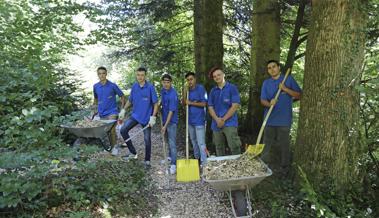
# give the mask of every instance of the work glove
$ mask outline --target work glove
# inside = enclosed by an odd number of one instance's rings
[[[156,116],[150,116],[150,118],[149,123],[148,123],[150,127],[153,127],[155,125],[156,121]]]
[[[119,120],[123,120],[125,117],[125,111],[126,113],[125,109],[121,109],[120,114],[119,112],[118,118]]]

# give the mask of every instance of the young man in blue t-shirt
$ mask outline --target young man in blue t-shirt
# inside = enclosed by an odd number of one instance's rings
[[[271,77],[263,82],[261,93],[261,103],[264,107],[264,116],[266,116],[268,110],[271,105],[275,105],[267,122],[264,134],[264,141],[265,147],[262,155],[262,159],[267,159],[270,148],[274,145],[279,145],[281,149],[281,171],[284,176],[288,173],[290,162],[290,152],[289,148],[290,140],[290,130],[292,122],[292,104],[294,99],[296,100],[300,99],[301,93],[300,87],[290,74],[283,85],[281,83],[285,77],[280,72],[280,65],[278,61],[274,60],[267,61],[267,68],[268,72]],[[277,102],[274,98],[278,89],[282,89]]]
[[[162,85],[163,87],[161,91],[162,115],[162,122],[163,126],[162,127],[161,132],[167,137],[169,146],[169,152],[171,164],[170,169],[170,174],[176,174],[176,163],[177,155],[176,142],[176,138],[178,118],[178,96],[176,90],[172,86],[172,77],[168,74],[164,74],[161,79]]]
[[[116,95],[120,96],[121,103],[121,107],[123,107],[125,103],[125,98],[123,93],[118,86],[107,79],[107,69],[102,66],[97,68],[97,74],[100,81],[93,86],[94,100],[93,109],[94,107],[94,113],[98,113],[101,119],[113,120],[117,120],[118,110],[116,100]],[[110,142],[113,147],[117,142],[116,137],[116,130],[114,126],[111,130]]]
[[[186,97],[186,93],[183,97],[183,104],[189,106],[189,119],[188,123],[189,133],[194,152],[194,157],[199,160],[201,166],[207,163],[207,157],[205,139],[205,115],[206,111],[205,109],[207,102],[207,94],[205,88],[201,84],[197,84],[194,72],[188,72],[185,76],[189,90],[189,96],[187,101]]]
[[[129,134],[130,129],[131,129],[138,124],[142,125],[142,127],[149,125],[149,127],[144,130],[145,154],[145,167],[150,167],[151,151],[151,129],[155,124],[156,120],[156,116],[158,109],[158,99],[157,94],[153,85],[146,80],[146,74],[147,72],[145,68],[138,68],[136,72],[136,81],[133,85],[129,98],[124,107],[121,111],[119,115],[119,119],[124,119],[125,115],[125,111],[129,106],[133,105],[132,113],[131,117],[127,120],[126,120],[121,128],[120,132],[124,140],[126,140],[130,137]],[[131,139],[126,143],[129,150],[129,153],[125,157],[126,160],[133,159],[137,159],[137,153],[133,145]]]
[[[227,143],[233,155],[240,154],[241,152],[241,142],[238,133],[237,129],[238,125],[237,110],[240,104],[240,96],[237,87],[229,82],[225,81],[225,73],[219,68],[215,67],[210,70],[209,75],[215,82],[216,86],[211,89],[209,96],[208,103],[208,107],[209,113],[212,117],[212,121],[211,128],[213,132],[213,141],[216,147],[216,152],[217,156],[221,156],[225,155],[225,147],[226,143]]]

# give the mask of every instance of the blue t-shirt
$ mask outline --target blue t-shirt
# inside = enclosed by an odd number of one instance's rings
[[[190,105],[189,106],[189,124],[195,126],[201,126],[205,125],[205,107],[201,107]],[[207,102],[207,94],[205,89],[202,85],[198,84],[196,84],[195,88],[189,90],[189,101],[194,102]]]
[[[158,102],[158,99],[157,94],[153,85],[146,81],[143,87],[140,86],[138,82],[136,82],[133,84],[131,92],[129,97],[129,101],[133,106],[132,114],[131,116],[139,123],[143,125],[146,125],[149,121],[150,117],[153,113],[154,104]]]
[[[169,90],[164,89],[164,87],[161,91],[162,103],[162,116],[163,124],[166,123],[167,117],[168,117],[168,113],[172,110],[173,114],[170,121],[171,124],[177,124],[178,122],[178,97],[177,93],[175,89],[171,87]]]
[[[116,101],[116,94],[120,97],[124,95],[123,93],[117,85],[107,80],[105,84],[104,85],[100,82],[96,83],[93,87],[94,98],[98,100],[98,108],[99,116],[101,117],[105,117],[111,115],[118,114],[118,111]]]
[[[217,86],[213,87],[210,93],[208,101],[208,106],[214,107],[213,108],[215,112],[218,117],[223,117],[231,107],[232,103],[236,103],[240,104],[240,96],[238,90],[236,86],[228,82],[226,82],[225,86],[221,89]],[[238,127],[238,122],[237,113],[235,112],[229,119],[225,121],[225,127]],[[217,131],[221,130],[217,127],[217,123],[213,120],[212,121],[211,127],[213,131]]]
[[[293,98],[287,93],[282,91],[279,96],[278,100],[273,109],[267,122],[266,126],[287,126],[287,127],[291,126],[292,120],[292,108]],[[270,102],[275,96],[280,84],[284,78],[283,74],[276,80],[271,78],[267,79],[263,82],[261,94],[261,99],[266,100]],[[284,83],[286,87],[297,92],[301,92],[301,89],[297,83],[291,75],[289,75]],[[267,113],[269,108],[265,106],[264,111],[264,118]]]

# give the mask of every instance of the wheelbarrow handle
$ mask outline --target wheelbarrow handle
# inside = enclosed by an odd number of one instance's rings
[[[149,127],[151,126],[147,125],[145,127],[139,130],[133,135],[129,137],[129,138],[125,140],[125,144],[126,143],[136,136],[141,132],[148,128]]]

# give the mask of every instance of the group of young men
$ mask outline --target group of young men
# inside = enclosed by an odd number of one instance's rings
[[[128,153],[123,157],[127,160],[137,158],[137,152],[129,137],[129,131],[134,127],[139,124],[143,127],[145,147],[145,157],[144,161],[145,167],[150,167],[151,153],[151,129],[155,124],[160,104],[162,121],[161,132],[168,140],[169,147],[170,173],[175,175],[177,154],[176,141],[178,118],[178,109],[179,99],[177,91],[172,87],[172,78],[169,74],[165,74],[161,77],[162,89],[160,93],[161,101],[159,100],[153,84],[149,83],[146,79],[147,70],[143,68],[136,69],[136,81],[133,85],[128,100],[126,100],[121,90],[113,83],[106,79],[107,71],[105,67],[98,67],[97,72],[100,81],[94,85],[93,90],[95,99],[94,104],[101,119],[116,119],[123,120],[128,107],[132,106],[131,116],[123,123],[120,132],[128,148]],[[194,157],[200,161],[201,166],[207,163],[207,152],[205,140],[206,106],[212,119],[211,125],[213,141],[216,147],[216,156],[225,156],[225,149],[227,145],[232,154],[241,154],[241,142],[237,132],[238,122],[237,111],[240,104],[240,95],[236,86],[226,81],[224,71],[216,66],[209,71],[209,77],[213,79],[216,84],[211,90],[208,96],[204,86],[196,82],[196,75],[190,72],[185,75],[187,85],[182,98],[182,104],[189,107],[188,126],[190,139],[193,146]],[[279,62],[272,60],[267,63],[268,71],[271,77],[263,82],[261,97],[261,102],[265,109],[265,115],[270,105],[275,105],[266,127],[264,139],[266,146],[262,157],[266,156],[272,144],[279,143],[282,149],[282,169],[287,171],[289,164],[289,132],[292,120],[292,99],[299,99],[301,91],[293,77],[289,76],[284,85],[279,85],[284,76],[280,74],[280,67]],[[116,136],[115,129],[111,129],[111,144],[116,146]],[[120,97],[122,110],[118,113],[116,102],[116,94]],[[274,101],[274,96],[279,87],[282,91],[278,101]]]

